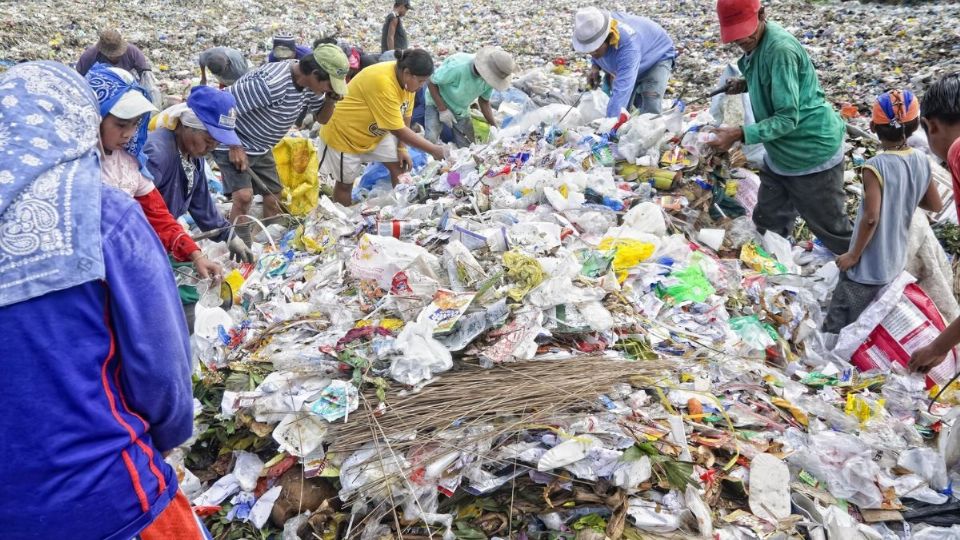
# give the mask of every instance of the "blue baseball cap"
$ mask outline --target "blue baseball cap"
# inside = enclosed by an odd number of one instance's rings
[[[235,131],[236,123],[236,100],[229,92],[218,90],[208,86],[197,86],[192,89],[187,99],[187,105],[197,117],[212,137],[220,143],[227,146],[242,146],[241,142]]]

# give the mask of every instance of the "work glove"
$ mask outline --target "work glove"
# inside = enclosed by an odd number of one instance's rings
[[[726,94],[730,95],[734,95],[741,94],[747,92],[747,83],[745,79],[739,78],[734,78],[728,80],[724,88]]]
[[[456,122],[456,118],[452,111],[448,109],[439,112],[439,119],[441,123],[447,126],[452,128]]]
[[[228,247],[231,257],[231,259],[237,262],[241,262],[252,263],[254,259],[253,253],[244,241],[238,236],[233,236],[228,243]]]

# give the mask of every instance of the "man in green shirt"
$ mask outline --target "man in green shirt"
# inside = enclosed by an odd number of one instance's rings
[[[759,0],[718,0],[717,9],[723,43],[737,43],[744,53],[737,63],[745,78],[731,81],[726,88],[728,94],[749,93],[756,123],[748,126],[718,128],[712,146],[725,151],[738,141],[747,144],[762,143],[767,153],[760,171],[761,185],[756,206],[753,211],[753,221],[761,232],[770,230],[786,237],[791,233],[798,213],[807,223],[813,233],[834,253],[842,254],[848,251],[853,225],[845,210],[843,150],[844,122],[825,99],[810,57],[798,40],[778,24],[767,21]]]
[[[425,124],[427,140],[438,143],[443,124],[453,129],[453,141],[459,148],[474,143],[474,133],[470,111],[471,106],[476,100],[487,123],[492,127],[497,126],[489,101],[493,90],[504,91],[509,87],[511,77],[516,68],[515,62],[510,54],[496,47],[483,47],[477,54],[457,53],[446,59],[429,80],[425,112]]]

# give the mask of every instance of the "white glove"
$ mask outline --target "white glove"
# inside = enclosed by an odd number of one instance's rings
[[[244,241],[240,237],[235,235],[229,240],[228,247],[232,259],[237,262],[243,262],[252,263],[254,259],[253,253]]]
[[[455,116],[451,110],[447,109],[439,112],[439,119],[441,123],[448,126],[452,128],[457,121]]]

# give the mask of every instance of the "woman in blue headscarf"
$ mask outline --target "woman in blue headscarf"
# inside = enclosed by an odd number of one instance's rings
[[[143,150],[148,134],[149,114],[157,111],[148,98],[147,91],[137,84],[132,75],[122,69],[96,63],[86,75],[86,80],[96,95],[102,120],[100,126],[102,178],[104,182],[125,192],[137,200],[164,247],[177,261],[192,261],[200,278],[219,277],[222,273],[222,267],[204,256],[202,251],[170,213],[147,168],[147,157]]]
[[[103,185],[97,150],[100,119],[97,102],[82,78],[71,68],[54,62],[31,62],[14,66],[0,76],[0,323],[5,339],[0,378],[16,384],[0,396],[0,434],[0,501],[0,528],[5,538],[158,538],[151,531],[175,521],[180,527],[172,538],[203,539],[203,530],[189,513],[189,504],[177,488],[176,474],[161,456],[191,437],[193,415],[189,342],[173,277],[163,250],[137,204],[122,192]]]

